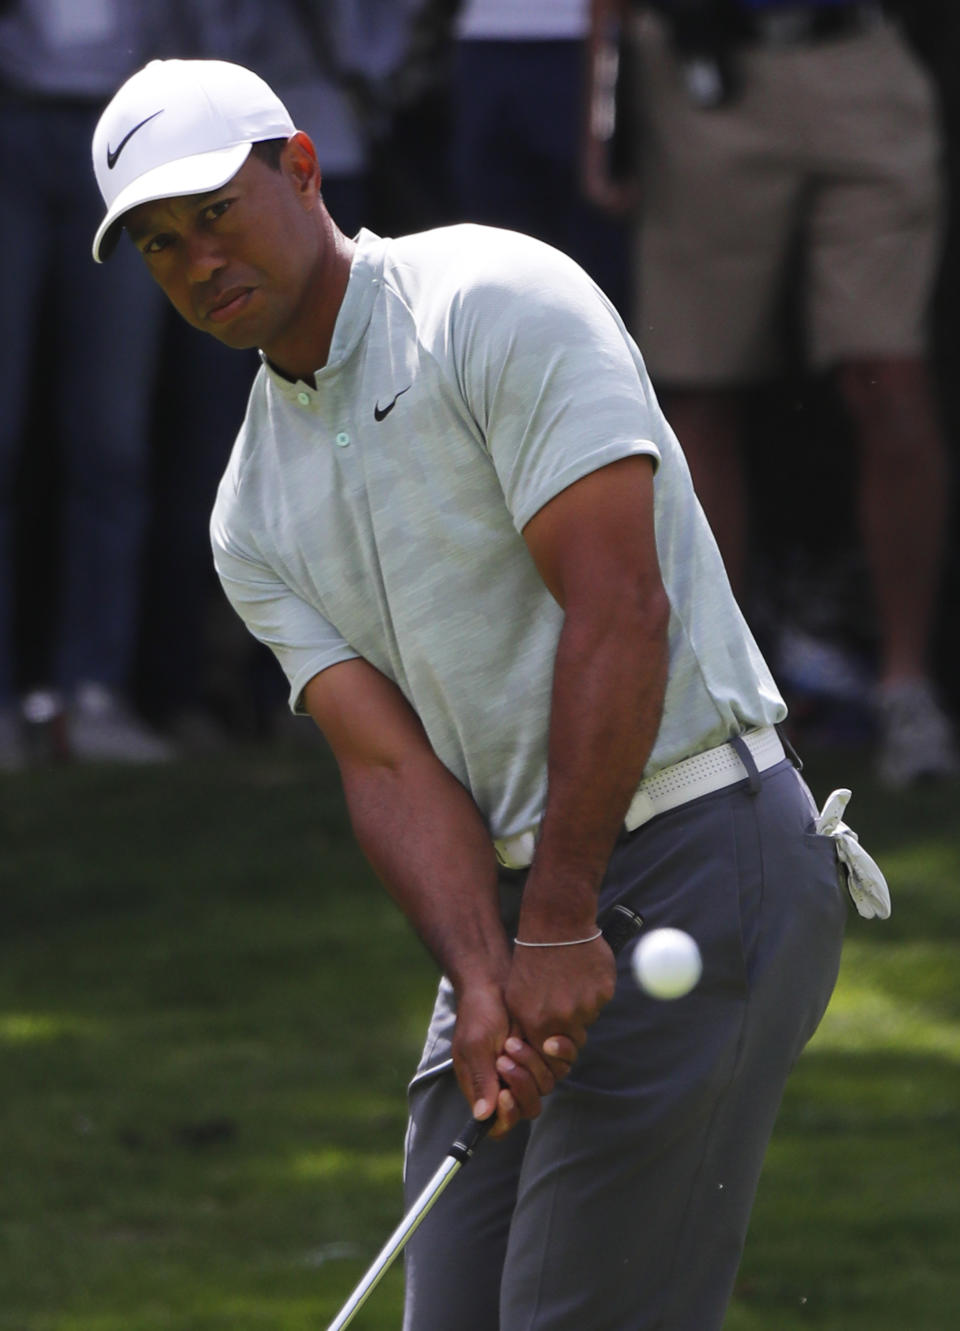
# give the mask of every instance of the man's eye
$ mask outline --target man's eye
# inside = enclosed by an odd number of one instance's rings
[[[146,255],[154,255],[159,253],[169,245],[169,238],[162,235],[150,238],[142,247],[142,253]]]
[[[208,206],[204,211],[203,216],[206,221],[211,221],[215,220],[224,214],[231,205],[232,200],[222,200]]]

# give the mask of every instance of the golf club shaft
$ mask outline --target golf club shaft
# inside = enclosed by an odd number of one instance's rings
[[[387,1270],[443,1192],[450,1181],[462,1166],[462,1161],[448,1154],[386,1243],[333,1322],[329,1324],[328,1331],[340,1331],[347,1326],[368,1298]]]
[[[485,1120],[469,1119],[439,1166],[390,1237],[337,1316],[326,1331],[342,1331],[353,1319],[455,1175],[471,1158],[476,1148],[486,1135],[496,1118],[495,1113]],[[612,907],[601,922],[604,937],[614,953],[618,953],[626,943],[637,934],[642,926],[643,920],[627,907],[619,904]]]

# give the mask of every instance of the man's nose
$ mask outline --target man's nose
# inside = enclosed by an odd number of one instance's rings
[[[191,236],[187,241],[187,276],[191,283],[203,283],[224,266],[225,260],[215,238],[201,233]]]

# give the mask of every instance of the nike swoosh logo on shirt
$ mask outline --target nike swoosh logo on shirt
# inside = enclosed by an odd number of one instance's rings
[[[147,117],[132,128],[128,132],[120,142],[115,150],[111,150],[107,144],[107,161],[108,169],[112,170],[124,148],[134,134],[146,124],[160,114],[166,108],[161,109]]]
[[[393,409],[399,397],[412,388],[412,384],[399,391],[388,405],[381,409],[378,402],[374,409],[374,417],[377,422],[382,421]]]

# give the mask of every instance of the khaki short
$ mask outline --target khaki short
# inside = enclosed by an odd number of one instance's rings
[[[636,31],[643,203],[637,238],[636,334],[653,378],[668,387],[729,385],[759,381],[783,366],[782,313],[790,276],[798,273],[799,314],[808,362],[819,369],[849,359],[922,355],[926,342],[926,316],[939,253],[941,216],[940,147],[932,85],[896,30],[886,22],[837,40],[775,48],[746,46],[738,54],[744,92],[730,107],[702,111],[691,104],[660,24],[645,15]]]

